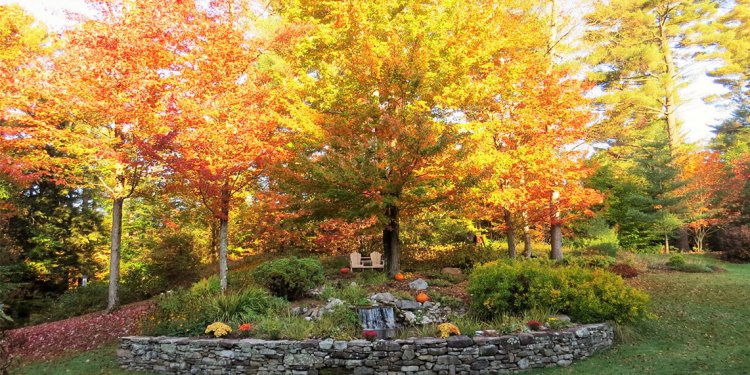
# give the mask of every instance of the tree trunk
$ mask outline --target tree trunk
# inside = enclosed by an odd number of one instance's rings
[[[514,228],[511,212],[507,208],[503,208],[504,215],[504,219],[506,227],[505,231],[506,233],[508,247],[508,251],[510,258],[516,258],[516,248]]]
[[[560,261],[563,259],[562,246],[562,229],[560,221],[560,213],[557,208],[557,204],[559,197],[559,192],[553,191],[550,201],[550,208],[552,213],[550,223],[551,254],[552,260]]]
[[[560,224],[553,224],[551,227],[551,258],[554,260],[559,261],[563,260],[562,245],[562,229]]]
[[[665,254],[669,254],[670,253],[669,244],[669,238],[668,234],[665,234]]]
[[[220,287],[222,293],[226,292],[227,288],[227,271],[228,235],[228,217],[220,218],[220,228],[219,251],[219,269]]]
[[[528,223],[527,212],[523,210],[522,214],[523,222],[523,229],[524,251],[524,255],[527,259],[532,257],[532,247],[530,231],[530,227]]]
[[[700,227],[694,231],[696,250],[699,252],[703,252],[703,245],[705,237],[707,233],[707,231],[704,227]]]
[[[674,82],[676,69],[669,42],[669,37],[666,30],[667,14],[662,14],[659,20],[659,38],[662,55],[666,70],[666,79],[664,82],[664,113],[667,123],[667,131],[669,139],[669,146],[672,157],[676,156],[677,151],[681,143],[679,129],[675,112],[676,108],[676,90]]]
[[[690,250],[689,236],[689,232],[686,226],[684,227],[679,228],[679,248],[681,252],[686,252]]]
[[[400,270],[400,263],[401,247],[399,229],[399,209],[395,206],[388,206],[385,213],[388,218],[388,223],[383,230],[383,241],[384,253],[386,264],[386,268],[390,277],[395,276]]]
[[[124,198],[115,198],[113,201],[112,216],[111,241],[110,252],[110,270],[109,281],[108,298],[106,312],[109,313],[117,309],[120,303],[119,298],[120,257],[122,226],[122,215]]]

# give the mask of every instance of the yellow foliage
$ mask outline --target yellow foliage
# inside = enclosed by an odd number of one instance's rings
[[[220,322],[214,322],[206,328],[205,333],[210,334],[208,333],[213,333],[215,337],[221,337],[225,336],[232,331],[231,327],[224,323]]]
[[[456,335],[460,335],[461,333],[458,327],[455,325],[451,323],[443,323],[439,325],[438,324],[438,329],[440,337],[442,338],[446,338],[450,336]]]

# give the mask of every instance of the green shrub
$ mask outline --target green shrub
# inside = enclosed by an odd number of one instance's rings
[[[321,316],[319,320],[314,323],[312,332],[312,336],[318,338],[331,338],[343,340],[348,340],[357,338],[361,338],[361,323],[358,314],[350,307],[343,305],[338,305],[328,312]]]
[[[381,271],[373,270],[365,270],[356,274],[356,280],[357,284],[362,285],[381,285],[389,282],[390,278],[388,277],[387,273]]]
[[[316,323],[305,320],[302,316],[287,314],[280,315],[272,315],[260,317],[254,327],[252,332],[260,338],[276,340],[280,339],[301,340],[309,338],[312,334],[313,328]]]
[[[172,285],[187,282],[192,282],[197,279],[200,262],[200,258],[195,250],[194,239],[192,235],[184,233],[178,232],[165,235],[160,239],[155,248],[151,251],[148,268],[151,273],[163,280],[166,285]]]
[[[671,258],[667,261],[666,265],[670,267],[678,267],[683,266],[687,263],[683,255],[678,254],[670,257]]]
[[[530,310],[548,309],[553,312],[565,313],[577,320],[585,323],[609,320],[620,322],[627,322],[637,320],[647,316],[648,295],[634,288],[627,286],[620,277],[604,270],[596,269],[592,270],[575,266],[556,265],[548,261],[529,260],[525,261],[509,261],[489,263],[476,268],[469,277],[468,291],[471,296],[471,309],[478,316],[488,318],[505,314],[520,314]]]
[[[448,295],[443,294],[433,290],[430,293],[430,298],[433,302],[437,302],[444,306],[448,306],[454,308],[461,307],[465,305],[464,301],[459,298]]]
[[[596,268],[605,269],[610,267],[617,262],[615,257],[600,255],[583,255],[581,256],[569,256],[563,259],[563,263],[567,265],[589,268]]]
[[[207,325],[219,321],[236,325],[247,322],[254,322],[264,316],[276,316],[288,309],[288,304],[285,300],[270,295],[267,291],[257,288],[248,288],[236,291],[230,291],[225,294],[217,293],[212,293],[204,286],[211,284],[207,281],[200,284],[198,288],[176,290],[158,297],[156,307],[144,326],[144,330],[151,335],[188,336],[202,335]]]
[[[290,300],[298,299],[304,296],[305,293],[324,282],[324,277],[323,268],[321,264],[317,259],[307,258],[288,257],[274,260],[259,265],[252,273],[253,278],[257,283],[266,287],[276,296],[284,297]]]
[[[336,298],[355,306],[369,305],[369,292],[362,287],[356,284],[348,284],[341,288],[338,288],[334,286],[330,286],[326,287],[321,295],[323,299],[327,300],[330,298]]]
[[[611,256],[615,256],[620,246],[617,230],[611,227],[603,217],[596,217],[591,219],[575,223],[572,228],[576,234],[571,242],[572,247],[580,252],[591,254],[591,253]]]
[[[447,267],[457,267],[466,270],[471,269],[474,265],[496,259],[500,256],[500,250],[489,246],[483,246],[467,243],[454,243],[456,244],[421,246],[417,245],[404,245],[408,248],[404,253],[402,264],[403,269],[417,270],[418,269],[431,269]]]

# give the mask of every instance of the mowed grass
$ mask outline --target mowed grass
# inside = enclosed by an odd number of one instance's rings
[[[700,273],[658,272],[646,273],[634,279],[632,283],[650,292],[656,319],[626,329],[632,336],[629,341],[619,343],[612,349],[584,361],[577,362],[567,368],[537,369],[526,373],[545,375],[572,374],[639,374],[675,374],[750,374],[750,264],[744,265],[723,263],[705,256],[690,255],[688,260],[719,265],[728,272],[705,274]],[[30,364],[16,370],[12,374],[115,374],[142,374],[122,371],[117,365],[114,347],[107,347],[50,362]]]
[[[577,362],[567,368],[556,368],[532,372],[544,375],[571,374],[721,374],[750,374],[750,265],[724,263],[705,256],[689,255],[687,260],[709,264],[716,264],[728,271],[724,273],[708,273],[651,272],[637,277],[633,283],[651,293],[653,310],[657,318],[628,328],[634,336],[627,342],[619,343],[612,349],[584,361]]]
[[[75,375],[97,375],[101,374],[114,375],[151,375],[151,373],[141,372],[130,372],[120,369],[115,356],[116,346],[109,346],[68,356],[53,361],[28,364],[10,372],[11,374],[26,375],[62,375],[66,374]]]

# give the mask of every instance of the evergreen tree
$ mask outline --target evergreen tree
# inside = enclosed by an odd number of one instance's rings
[[[683,184],[675,179],[680,171],[673,165],[673,158],[670,154],[666,134],[659,124],[654,124],[640,143],[628,149],[620,148],[618,152],[607,150],[600,151],[596,160],[603,165],[592,179],[592,185],[607,195],[604,206],[606,220],[618,229],[619,241],[623,247],[640,251],[645,251],[666,240],[667,244],[670,237],[682,222],[683,213],[682,204],[684,198],[675,193]]]

